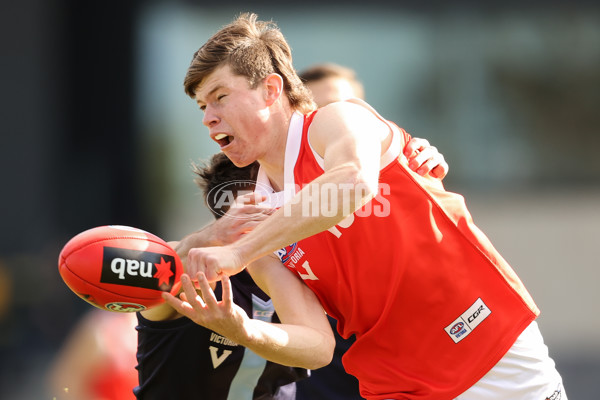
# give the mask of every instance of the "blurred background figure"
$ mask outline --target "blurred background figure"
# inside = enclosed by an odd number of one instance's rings
[[[318,107],[334,102],[344,100],[355,97],[356,98],[365,99],[365,94],[363,85],[358,79],[354,70],[334,63],[324,63],[310,66],[299,72],[299,76],[312,93],[314,100]]]
[[[48,381],[52,398],[58,400],[130,400],[135,399],[133,389],[138,383],[137,363],[136,359],[137,337],[135,327],[137,323],[135,313],[123,313],[111,312],[94,308],[86,313],[71,332],[58,353],[49,371]]]

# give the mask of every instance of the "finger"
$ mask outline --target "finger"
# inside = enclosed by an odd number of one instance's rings
[[[181,292],[179,295],[179,297],[183,302],[187,302],[189,303],[186,295],[185,292]]]
[[[262,194],[256,192],[247,193],[242,195],[237,196],[234,202],[233,206],[238,207],[245,205],[255,205],[260,203],[266,200],[266,196]]]
[[[216,306],[218,302],[213,291],[208,282],[205,275],[201,272],[197,274],[198,286],[202,294],[203,299],[206,306],[210,308]]]
[[[163,293],[163,297],[167,303],[177,312],[182,315],[187,317],[197,323],[202,325],[203,321],[203,317],[202,310],[193,307],[193,305],[186,301],[183,301],[172,295],[168,293]],[[180,297],[187,298],[183,292]]]
[[[185,315],[188,310],[193,310],[192,306],[188,303],[179,299],[171,294],[167,292],[162,292],[162,296],[166,303],[174,309],[180,314]]]
[[[264,218],[274,212],[273,208],[267,204],[260,204],[256,205],[252,204],[253,205],[239,205],[230,209],[225,215],[232,218],[252,219],[259,218]]]
[[[266,219],[270,215],[275,211],[269,208],[258,208],[258,207],[252,210],[247,210],[246,212],[238,214],[233,217],[241,219],[245,221],[262,221]]]
[[[427,162],[431,160],[435,160],[435,155],[438,150],[430,146],[423,149],[412,158],[409,159],[409,166],[413,171],[417,171],[417,169],[422,168]],[[436,165],[435,163],[432,167]]]
[[[216,260],[211,261],[213,262],[207,263],[205,270],[203,274],[205,278],[209,283],[211,282],[215,282],[221,278],[222,272]]]
[[[275,212],[277,210],[269,204],[267,203],[262,203],[255,206],[255,214],[259,214],[263,215],[265,214],[269,215]]]
[[[445,160],[443,154],[439,153],[435,147],[431,147],[433,153],[429,161],[427,166],[429,174],[433,177],[441,179],[447,174],[448,170],[448,165]]]
[[[429,173],[430,176],[439,179],[443,179],[446,175],[448,171],[448,164],[441,158],[438,157],[431,159],[419,167],[416,171],[419,174],[423,176]]]
[[[412,138],[406,145],[402,153],[408,158],[414,157],[417,154],[423,149],[430,146],[429,142],[425,139],[417,138]]]
[[[195,309],[203,309],[206,305],[201,296],[199,296],[191,279],[187,274],[183,274],[181,279],[184,292],[180,296]]]
[[[437,166],[432,169],[430,173],[431,176],[438,179],[443,179],[447,174],[449,170],[449,168],[448,164],[444,161],[444,162]]]
[[[191,276],[195,276],[196,273],[200,270],[201,260],[202,260],[200,250],[196,248],[193,248],[188,251],[187,258],[186,268],[185,272]]]
[[[222,289],[222,301],[223,305],[227,308],[231,308],[232,306],[233,300],[233,296],[231,283],[229,277],[225,275],[223,275],[221,279]]]
[[[420,175],[423,176],[427,175],[431,170],[437,166],[434,162],[433,160],[429,159],[418,167],[415,172],[416,172]]]

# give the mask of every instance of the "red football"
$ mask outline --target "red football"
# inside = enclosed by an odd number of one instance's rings
[[[183,269],[181,261],[176,252],[162,239],[148,232],[133,227],[113,225],[96,227],[85,231],[73,237],[63,248],[59,256],[59,272],[68,287],[76,294],[89,303],[99,308],[111,311],[126,312],[140,311],[160,304],[164,301],[161,296],[162,291],[174,294],[177,290]]]

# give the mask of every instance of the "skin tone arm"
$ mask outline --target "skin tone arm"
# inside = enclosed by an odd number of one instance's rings
[[[275,324],[249,318],[244,310],[234,303],[230,280],[225,276],[222,280],[222,300],[218,302],[213,291],[215,284],[209,284],[202,274],[196,275],[197,288],[191,281],[188,275],[184,274],[181,279],[183,291],[180,299],[169,294],[164,295],[165,303],[151,309],[143,311],[141,315],[150,320],[167,320],[186,316],[195,322],[228,338],[241,345],[249,348],[262,357],[281,364],[311,369],[321,368],[331,362],[335,341],[331,329],[324,312],[316,296],[288,270],[281,267],[281,262],[272,255],[257,261],[251,270],[256,272],[252,277],[273,300],[282,324]],[[226,215],[203,229],[187,236],[179,242],[168,243],[182,256],[186,254],[192,246],[218,245],[223,240],[235,241],[267,217],[270,211],[256,204],[265,199],[254,194],[239,196],[239,205],[231,208]]]
[[[390,128],[364,107],[344,102],[332,104],[321,109],[315,117],[309,134],[312,147],[324,158],[324,174],[306,186],[285,206],[278,210],[251,232],[232,245],[217,248],[193,249],[188,254],[188,273],[204,272],[209,281],[217,280],[221,274],[231,275],[239,272],[251,261],[282,247],[325,230],[335,225],[375,196],[378,190],[379,162],[383,149],[387,149],[391,140]],[[302,196],[308,196],[326,183],[337,189],[338,209],[332,214],[315,216],[302,214]]]
[[[236,204],[229,209],[225,217],[219,219],[209,224],[203,228],[185,237],[181,241],[169,243],[177,251],[185,266],[188,253],[191,249],[212,246],[223,246],[236,241],[252,230],[274,211],[258,204],[265,199],[259,198],[254,194],[239,196],[236,200]],[[409,166],[418,173],[422,175],[430,174],[441,179],[448,173],[448,165],[445,161],[443,155],[425,139],[413,138],[407,144],[403,151],[409,162]],[[149,320],[165,320],[177,318],[182,316],[169,305],[165,303],[151,309],[142,311],[142,315]]]
[[[186,236],[180,241],[173,241],[168,243],[179,255],[185,268],[187,262],[187,255],[190,249],[198,247],[216,246],[220,246],[234,242],[245,234],[253,229],[269,215],[274,211],[258,204],[265,199],[252,193],[244,195],[238,197],[235,204],[230,208],[224,216],[214,221],[201,229]],[[141,313],[147,320],[167,320],[181,317],[181,315],[167,303],[164,303],[152,308],[142,311]]]
[[[165,295],[167,303],[163,306],[177,315],[184,315],[196,322],[250,348],[263,357],[279,363],[315,368],[319,365],[329,363],[330,357],[328,353],[331,339],[329,325],[315,295],[289,271],[282,267],[278,259],[271,255],[252,263],[248,268],[255,281],[272,299],[282,323],[277,325],[269,325],[248,318],[231,300],[230,286],[227,277],[222,277],[224,300],[217,301],[205,278],[201,273],[195,276],[201,289],[198,293],[192,285],[188,276],[182,277],[184,292],[179,299],[169,295]],[[409,158],[414,158],[414,169],[420,168],[423,174],[436,167],[443,174],[447,170],[442,156],[423,139],[412,139],[406,147],[405,152]],[[217,229],[210,230],[204,229],[185,238],[177,248],[180,253],[192,246],[200,246],[207,241],[202,236],[209,232],[219,233]],[[261,199],[254,198],[241,201],[245,206],[240,210],[231,209],[228,213],[239,213],[241,218],[251,214],[242,214],[243,208],[250,208],[250,212],[254,211],[252,205]],[[264,210],[257,210],[265,219]],[[239,231],[234,237],[243,236]],[[323,357],[315,359],[315,355]]]
[[[223,300],[217,301],[203,273],[195,275],[202,294],[197,294],[189,277],[184,274],[182,278],[183,292],[180,299],[165,293],[164,297],[167,303],[181,314],[206,327],[250,349],[265,359],[281,364],[310,369],[315,369],[329,364],[333,355],[335,340],[325,314],[316,296],[295,276],[281,265],[280,261],[273,256],[266,256],[249,267],[255,280],[272,299],[282,324],[268,323],[260,320],[250,319],[243,310],[233,303],[230,282],[227,276],[222,276]]]
[[[188,250],[195,247],[212,246],[220,246],[235,242],[245,234],[252,230],[269,215],[274,211],[271,208],[258,204],[265,199],[254,193],[249,193],[237,197],[233,206],[229,209],[224,217],[218,219],[204,227],[199,231],[187,236],[180,241],[179,246],[176,250],[181,254],[185,251],[186,256]]]

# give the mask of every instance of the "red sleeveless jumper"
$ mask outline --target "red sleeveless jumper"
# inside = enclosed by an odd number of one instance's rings
[[[409,169],[405,157],[399,153],[380,172],[380,191],[376,197],[337,226],[289,246],[278,253],[285,265],[298,274],[317,295],[328,313],[338,320],[338,329],[344,338],[356,333],[356,342],[344,356],[345,369],[359,379],[362,396],[368,399],[452,399],[472,386],[499,361],[520,334],[540,313],[520,280],[482,232],[474,225],[462,196],[446,191],[439,180],[420,176]],[[293,182],[285,182],[301,187],[321,175],[323,171],[308,142],[308,130],[315,113],[305,116],[296,160],[286,160],[286,166],[293,165]],[[410,136],[394,125],[395,146],[401,150]]]

